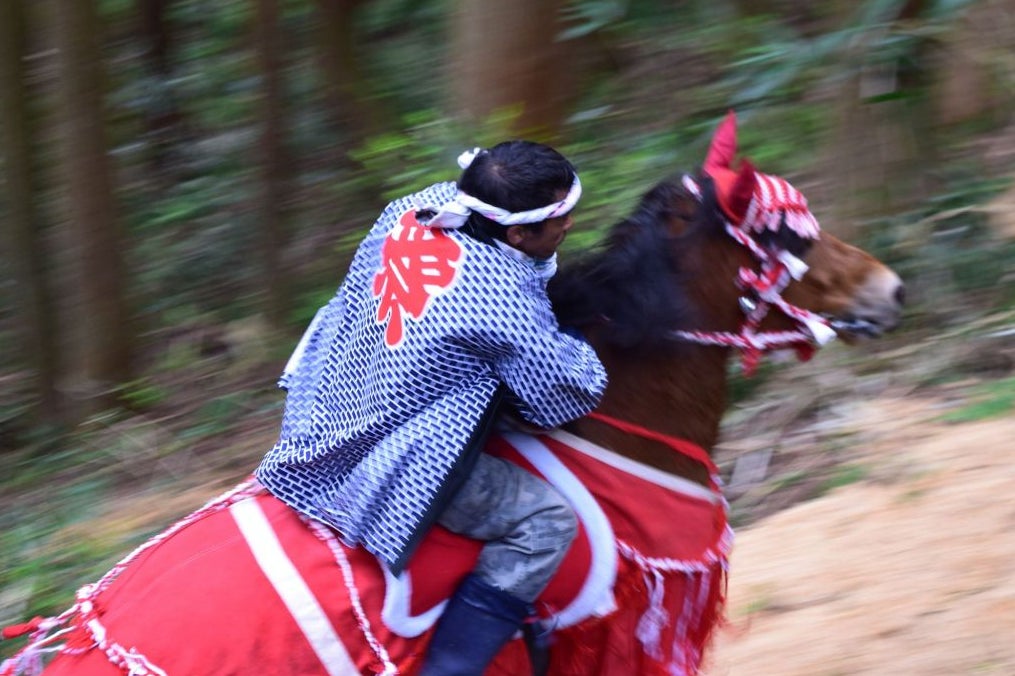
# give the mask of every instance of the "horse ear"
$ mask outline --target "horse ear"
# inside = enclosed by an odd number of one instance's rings
[[[717,128],[710,145],[703,168],[705,173],[711,176],[718,169],[730,169],[737,150],[736,129],[736,117],[734,111],[730,110]]]
[[[732,223],[740,224],[745,216],[752,200],[757,181],[756,169],[751,162],[745,159],[742,163],[732,186],[722,202]]]

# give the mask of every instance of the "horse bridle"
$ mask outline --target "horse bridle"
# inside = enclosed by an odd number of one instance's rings
[[[817,349],[830,341],[836,334],[829,320],[817,314],[788,302],[782,297],[782,293],[793,280],[800,280],[809,268],[803,261],[784,249],[772,251],[762,246],[745,230],[731,223],[723,217],[726,232],[739,244],[745,247],[760,264],[759,272],[747,267],[740,267],[735,283],[744,294],[738,299],[745,319],[737,332],[675,330],[670,333],[673,337],[703,345],[731,347],[740,351],[742,368],[745,375],[750,376],[755,372],[763,354],[771,350],[794,349],[801,360],[808,360]],[[773,306],[793,321],[798,328],[786,331],[761,331],[759,326]],[[684,187],[701,202],[703,196],[695,180],[686,174],[683,179]]]

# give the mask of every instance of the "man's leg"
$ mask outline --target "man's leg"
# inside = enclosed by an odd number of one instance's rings
[[[577,532],[577,518],[567,501],[548,483],[508,461],[481,453],[474,469],[438,519],[439,524],[456,533],[486,541],[474,571],[484,581],[525,601],[532,603],[544,589],[558,568]]]
[[[454,532],[486,541],[475,570],[463,583],[449,602],[437,626],[422,672],[423,676],[451,676],[480,675],[499,650],[533,612],[531,604],[546,586],[563,559],[577,531],[577,519],[567,502],[547,483],[507,461],[481,453],[474,469],[439,518],[438,523]]]

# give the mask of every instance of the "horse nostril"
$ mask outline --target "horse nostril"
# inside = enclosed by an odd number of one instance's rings
[[[895,292],[894,297],[895,300],[899,306],[903,306],[905,303],[905,284],[900,283]]]

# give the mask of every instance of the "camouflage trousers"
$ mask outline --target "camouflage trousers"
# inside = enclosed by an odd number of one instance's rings
[[[577,518],[567,501],[548,483],[505,460],[481,453],[474,468],[436,521],[452,532],[486,541],[474,571],[482,580],[527,602],[533,602],[547,585],[561,563],[577,531]]]

